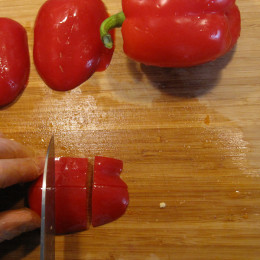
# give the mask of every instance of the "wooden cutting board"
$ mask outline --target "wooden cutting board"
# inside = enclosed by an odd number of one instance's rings
[[[124,163],[123,178],[128,185],[130,196],[130,204],[125,215],[113,223],[75,234],[56,237],[56,259],[93,259],[97,260],[112,259],[118,260],[139,259],[147,260],[196,259],[260,259],[260,126],[260,2],[256,0],[237,0],[242,16],[242,29],[241,36],[235,49],[225,56],[211,63],[188,69],[165,69],[153,68],[141,65],[127,58],[122,50],[122,40],[120,30],[116,34],[116,48],[112,62],[107,71],[95,74],[86,82],[79,87],[69,92],[56,92],[47,87],[39,77],[32,62],[29,84],[21,97],[12,105],[0,110],[0,129],[5,135],[33,148],[38,154],[44,154],[51,135],[56,134],[56,156],[69,156],[88,157],[92,165],[95,154],[122,159]],[[18,0],[6,1],[0,0],[0,16],[7,16],[20,22],[27,29],[31,54],[33,45],[33,27],[36,14],[44,0]],[[0,245],[0,259],[39,259],[39,231],[34,231]],[[121,2],[117,0],[105,0],[105,4],[111,14],[121,11]],[[161,201],[166,204],[166,208],[160,208]]]

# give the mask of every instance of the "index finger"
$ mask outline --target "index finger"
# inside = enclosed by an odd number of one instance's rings
[[[22,183],[31,181],[35,179],[40,175],[42,174],[44,166],[44,159],[42,158],[35,159],[31,158],[27,158],[5,159],[1,159],[0,162],[0,188],[5,188],[9,186],[13,185],[17,183]]]
[[[22,158],[28,157],[32,157],[34,156],[34,152],[30,150],[26,147],[19,143],[13,140],[7,139],[0,136],[0,159]]]

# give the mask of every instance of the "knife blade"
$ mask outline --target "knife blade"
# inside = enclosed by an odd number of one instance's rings
[[[40,260],[55,260],[55,159],[54,140],[54,136],[52,136],[48,147],[46,156],[43,176],[42,193],[41,216],[41,228],[40,243],[41,247],[40,252]]]

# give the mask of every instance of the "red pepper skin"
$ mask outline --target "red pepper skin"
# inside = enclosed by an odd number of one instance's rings
[[[56,234],[62,234],[76,232],[86,230],[87,226],[88,191],[87,187],[88,167],[88,159],[84,158],[79,158],[61,157],[55,159],[55,214]],[[40,215],[41,215],[41,198],[42,176],[30,185],[28,193],[28,201],[30,208]]]
[[[47,85],[54,90],[64,91],[73,89],[87,80],[96,71],[101,71],[106,69],[110,62],[113,54],[113,49],[109,50],[104,47],[100,38],[99,32],[99,28],[103,20],[107,18],[108,16],[105,6],[101,0],[48,0],[43,4],[38,13],[35,24],[34,35],[34,61],[38,72]]]
[[[92,224],[94,227],[102,225],[113,221],[117,219],[122,216],[125,212],[129,203],[129,196],[126,184],[120,178],[120,174],[122,170],[123,166],[123,162],[120,160],[105,157],[97,156],[95,157],[94,170],[93,182],[92,193]]]
[[[73,187],[57,187],[56,190],[56,218],[56,234],[61,234],[72,233],[86,230],[87,228],[87,190],[85,186],[85,188]]]
[[[124,41],[124,52],[131,58],[139,62],[149,65],[164,67],[185,67],[197,65],[214,60],[228,52],[234,46],[240,34],[240,13],[238,8],[235,4],[235,0],[167,0],[163,1],[159,0],[122,0],[123,11],[126,18],[122,26],[122,33]]]
[[[0,18],[0,84],[0,106],[4,106],[9,104],[15,100],[22,92],[25,88],[28,82],[29,75],[30,69],[30,63],[28,45],[27,34],[25,29],[20,24],[15,21],[8,18]]]

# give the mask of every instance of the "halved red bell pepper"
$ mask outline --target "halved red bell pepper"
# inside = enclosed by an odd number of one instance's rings
[[[93,180],[92,197],[92,224],[94,227],[102,225],[111,222],[120,217],[124,214],[128,205],[129,201],[129,196],[126,184],[120,177],[123,167],[123,161],[111,158],[97,156],[95,157],[94,172]]]
[[[109,50],[104,47],[100,38],[99,32],[99,28],[103,20],[107,18],[108,14],[105,6],[101,0],[48,0],[43,4],[38,13],[35,24],[34,33],[34,48],[33,52],[35,65],[38,72],[47,85],[53,89],[61,91],[70,90],[85,82],[88,78],[92,76],[95,71],[101,71],[106,69],[110,62],[113,53],[113,49]]]
[[[85,230],[87,227],[88,216],[87,212],[88,204],[88,193],[89,191],[87,187],[88,175],[88,158],[79,158],[61,157],[55,159],[55,214],[56,234],[61,234],[75,232]],[[42,176],[30,186],[28,193],[28,200],[30,208],[40,215],[41,215],[41,198]]]
[[[122,4],[123,12],[109,18],[101,25],[101,36],[105,44],[108,48],[112,47],[112,41],[108,32],[112,28],[122,26],[122,34],[124,41],[124,52],[131,58],[139,62],[149,65],[164,67],[184,67],[197,65],[214,60],[228,52],[235,44],[240,34],[240,12],[234,0],[168,0],[141,0],[122,0]]]
[[[88,195],[89,190],[88,179],[88,159],[84,158],[76,158],[62,157],[55,160],[55,210],[56,234],[70,233],[85,230],[89,219],[88,212]],[[115,220],[124,214],[129,202],[129,197],[127,187],[123,180],[119,179],[123,166],[123,161],[105,157],[96,156],[95,160],[92,193],[92,225],[95,227]],[[30,208],[41,215],[41,198],[42,176],[30,186],[28,194],[28,200]]]
[[[29,75],[30,69],[30,62],[28,46],[27,34],[25,28],[17,22],[8,18],[0,18],[0,107],[7,105],[14,101],[22,92],[25,88],[28,82]]]

